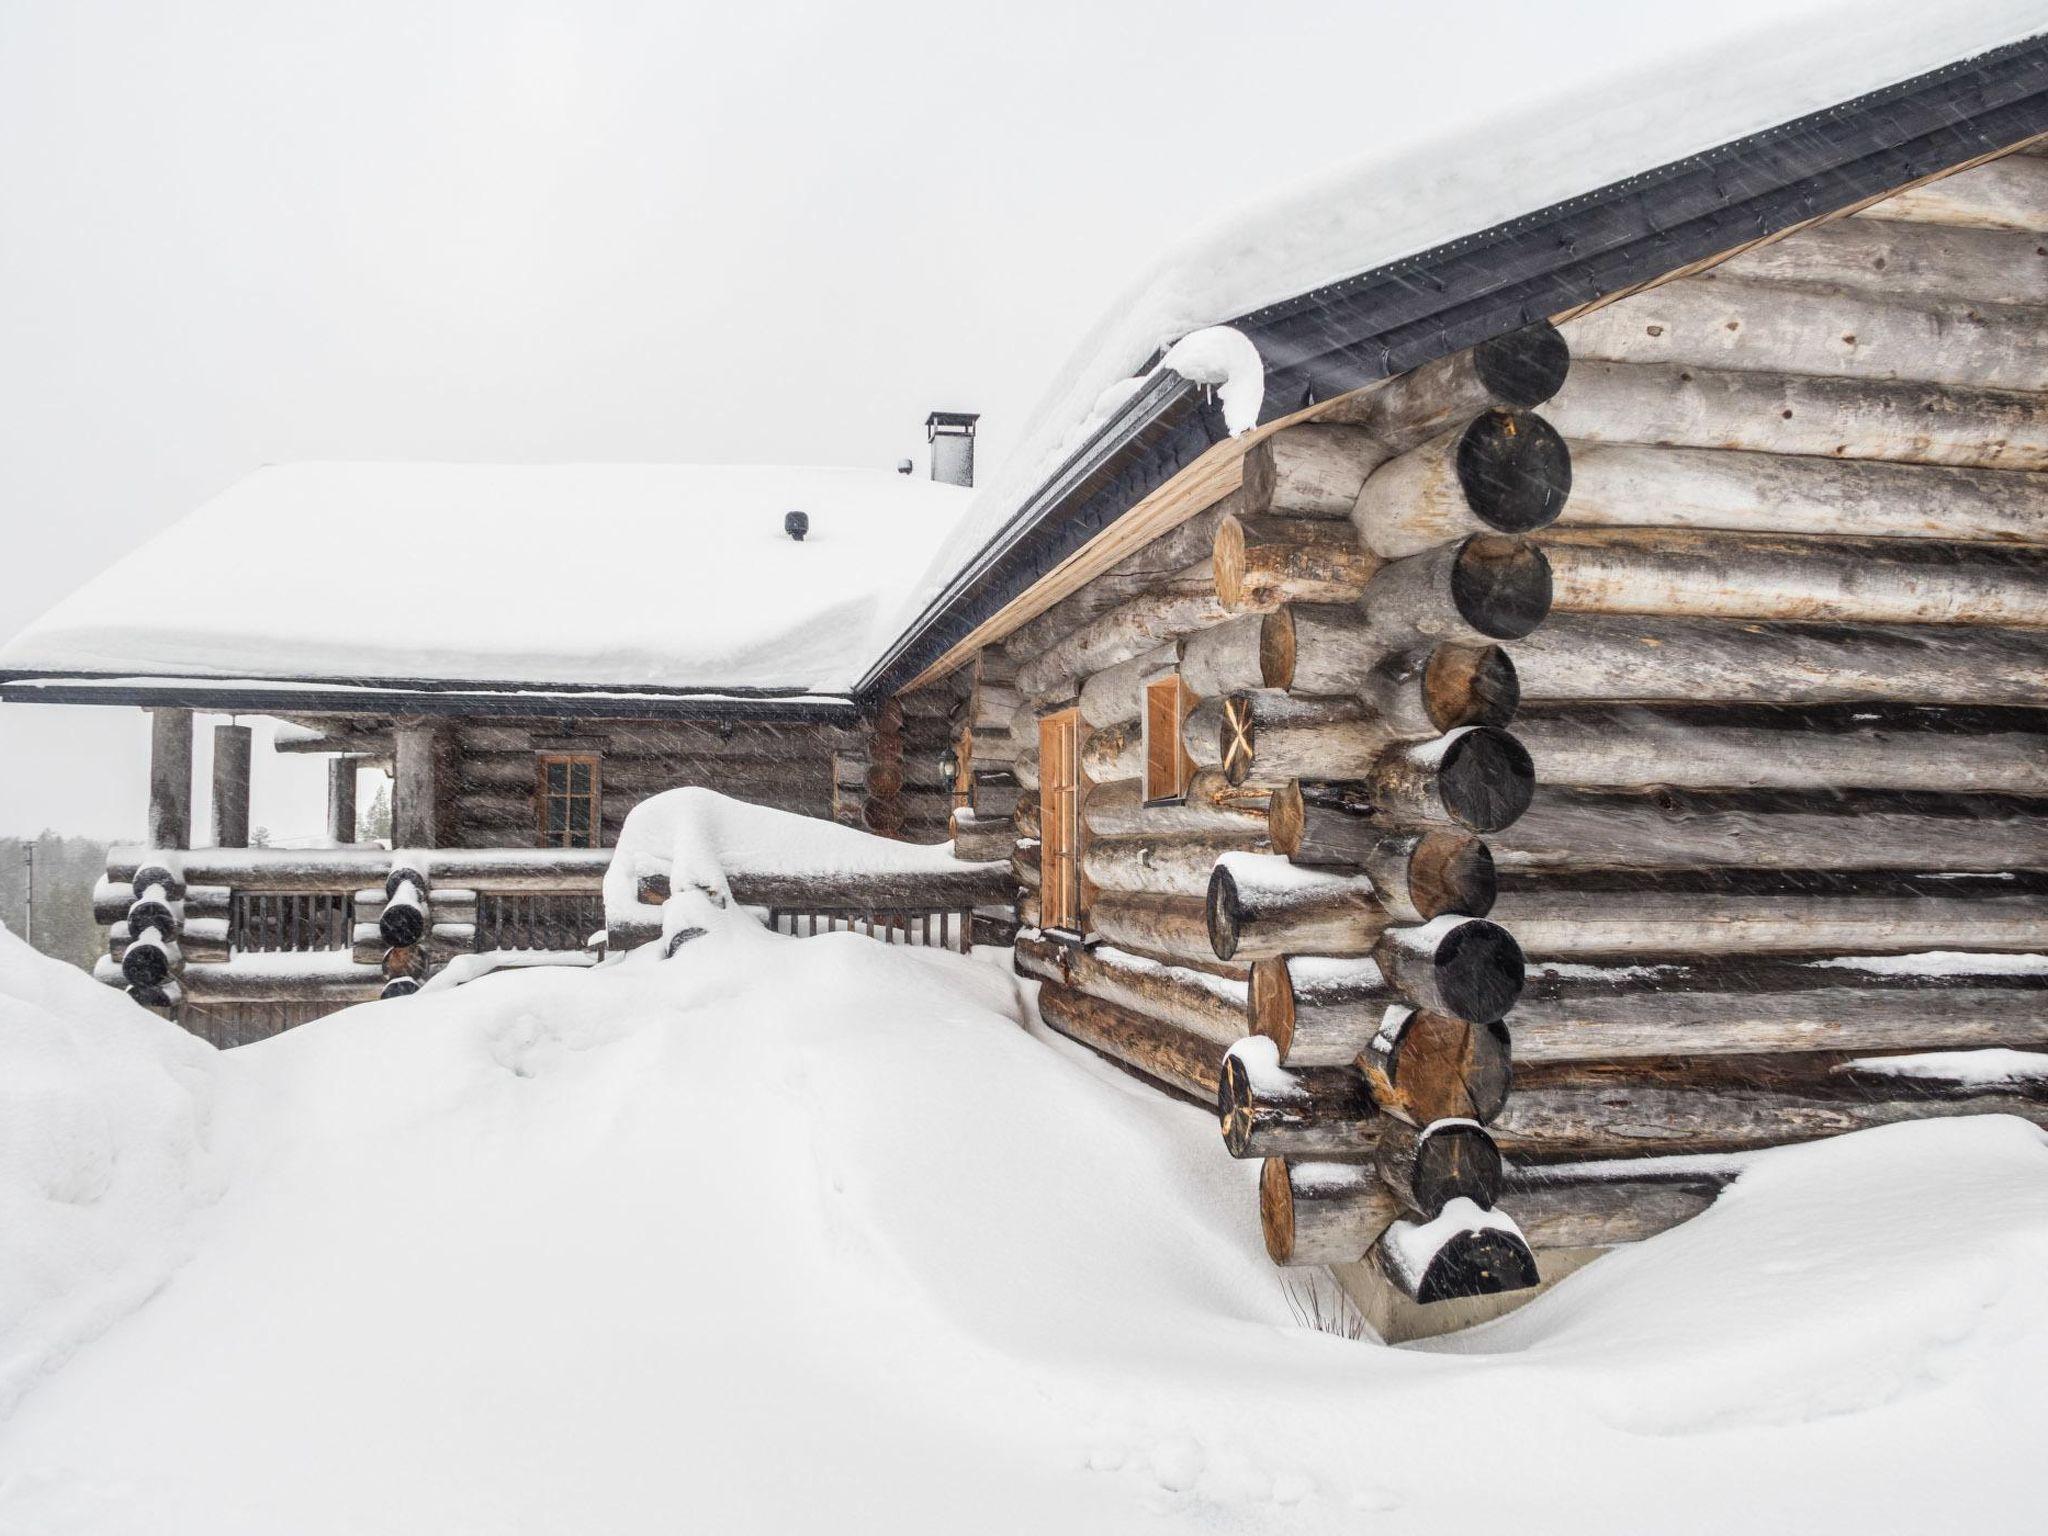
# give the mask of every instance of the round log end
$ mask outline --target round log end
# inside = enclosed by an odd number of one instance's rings
[[[381,961],[382,974],[388,979],[396,979],[400,977],[423,977],[426,970],[426,958],[424,950],[419,944],[388,948]]]
[[[1262,686],[1285,689],[1292,687],[1296,665],[1296,642],[1294,618],[1290,608],[1282,607],[1265,615],[1261,622],[1259,652]]]
[[[1285,1061],[1291,1052],[1295,1023],[1295,1000],[1287,960],[1283,957],[1270,957],[1253,961],[1247,992],[1249,1033],[1274,1040],[1281,1060]]]
[[[1240,900],[1234,878],[1227,866],[1219,865],[1212,872],[1207,890],[1205,912],[1207,929],[1214,954],[1219,960],[1228,961],[1234,957],[1239,946]]]
[[[1234,612],[1244,604],[1245,532],[1242,521],[1235,514],[1226,514],[1219,523],[1213,545],[1213,567],[1217,598],[1225,609]]]
[[[1527,409],[1551,399],[1564,384],[1570,361],[1569,346],[1560,333],[1546,320],[1479,344],[1473,350],[1473,361],[1478,378],[1493,397],[1504,405]]]
[[[1270,437],[1253,445],[1242,458],[1241,498],[1247,512],[1257,514],[1271,509],[1277,482],[1276,468]]]
[[[1432,722],[1443,731],[1463,725],[1502,725],[1512,718],[1520,702],[1519,679],[1509,654],[1499,646],[1476,646],[1445,643],[1434,647],[1426,664],[1423,681],[1425,706]]]
[[[1277,1264],[1285,1265],[1292,1262],[1295,1248],[1295,1227],[1292,1189],[1285,1158],[1269,1157],[1262,1164],[1259,1191],[1260,1222],[1269,1257]]]
[[[141,1006],[153,1009],[167,1009],[175,1006],[176,999],[169,988],[163,985],[135,986],[131,985],[125,989],[128,996]]]
[[[180,890],[180,883],[176,875],[167,867],[161,864],[146,863],[138,866],[130,888],[138,896],[155,886],[160,886],[167,895],[175,897]]]
[[[421,982],[408,976],[393,979],[387,982],[380,991],[380,999],[390,999],[412,995],[421,989]]]
[[[1504,1018],[1520,995],[1526,976],[1526,961],[1517,941],[1500,925],[1481,919],[1456,925],[1442,938],[1432,959],[1438,994],[1449,1013],[1462,1020],[1493,1021]]]
[[[1219,759],[1227,782],[1234,786],[1243,784],[1250,778],[1254,762],[1256,733],[1252,700],[1244,694],[1235,694],[1225,701],[1218,728]]]
[[[1460,543],[1451,570],[1450,591],[1454,607],[1468,626],[1492,639],[1519,639],[1533,632],[1550,613],[1554,596],[1551,565],[1543,550],[1520,539],[1502,535],[1473,535]]]
[[[1479,1126],[1454,1122],[1441,1122],[1424,1130],[1415,1144],[1409,1182],[1416,1204],[1424,1215],[1435,1216],[1453,1198],[1466,1197],[1489,1209],[1499,1197],[1504,1175],[1503,1159],[1492,1136]]]
[[[411,904],[394,905],[386,907],[379,917],[379,933],[386,946],[393,948],[406,948],[417,944],[424,935],[426,926],[425,912],[419,907]]]
[[[1252,1097],[1248,1075],[1242,1062],[1234,1056],[1225,1056],[1218,1087],[1218,1116],[1227,1151],[1234,1158],[1244,1158],[1250,1150],[1253,1128]]]
[[[177,937],[180,925],[170,907],[162,901],[146,899],[134,902],[129,908],[126,917],[131,935],[138,935],[150,928],[154,928],[167,937]]]
[[[408,882],[414,885],[419,899],[424,900],[429,888],[427,877],[419,871],[403,867],[394,867],[387,875],[384,885],[387,900],[397,895],[400,886]]]
[[[1571,485],[1570,453],[1561,436],[1542,418],[1523,411],[1495,409],[1478,416],[1461,434],[1456,451],[1456,470],[1468,507],[1484,525],[1504,533],[1528,533],[1547,526],[1559,517]]]
[[[169,955],[159,944],[131,944],[124,953],[121,965],[122,976],[131,988],[145,989],[158,987],[169,979],[171,972]]]
[[[1493,726],[1474,727],[1449,743],[1439,769],[1438,792],[1445,811],[1460,824],[1479,832],[1496,832],[1510,825],[1527,810],[1533,797],[1535,777],[1533,761],[1526,748],[1512,734]]]
[[[1408,887],[1411,904],[1425,921],[1448,913],[1482,918],[1491,910],[1497,895],[1497,877],[1491,850],[1477,837],[1451,830],[1432,830],[1418,838],[1409,859]]]
[[[1425,1304],[1448,1300],[1491,1295],[1534,1287],[1541,1282],[1535,1259],[1525,1240],[1516,1233],[1493,1228],[1458,1232],[1432,1257],[1416,1288],[1415,1300]]]

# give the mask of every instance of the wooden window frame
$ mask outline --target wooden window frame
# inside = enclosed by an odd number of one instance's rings
[[[603,806],[602,761],[600,754],[581,752],[543,752],[535,754],[536,776],[535,786],[536,846],[542,848],[589,847],[594,849],[603,847]],[[557,764],[569,769],[578,764],[589,766],[590,842],[586,844],[554,840],[548,826],[548,810],[551,797],[548,779],[549,769]],[[579,798],[566,789],[562,797],[566,802]],[[570,836],[566,815],[563,837]]]
[[[1046,931],[1082,936],[1084,932],[1080,799],[1083,778],[1080,769],[1081,718],[1077,705],[1039,716],[1040,776],[1040,927]]]
[[[1195,766],[1183,738],[1183,727],[1194,696],[1177,670],[1166,670],[1147,679],[1141,685],[1141,797],[1145,805],[1179,804],[1185,800]],[[1153,750],[1155,692],[1172,685],[1171,788],[1161,793],[1154,780],[1155,760]]]

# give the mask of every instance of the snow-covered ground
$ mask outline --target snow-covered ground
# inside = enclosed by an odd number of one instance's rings
[[[8,1536],[898,1531],[1199,1531],[1852,1532],[2032,1528],[2048,1353],[2048,1144],[2016,1120],[1926,1122],[1767,1157],[1701,1220],[1600,1262],[1504,1323],[1423,1348],[1388,1349],[1298,1327],[1255,1233],[1253,1170],[1223,1156],[1212,1118],[1152,1094],[1032,1025],[1024,987],[990,958],[891,948],[849,934],[796,940],[723,923],[669,960],[492,976],[458,990],[365,1007],[222,1056],[0,934],[0,1522]]]

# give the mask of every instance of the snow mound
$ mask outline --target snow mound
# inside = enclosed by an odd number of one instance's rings
[[[710,929],[680,962],[497,973],[453,991],[364,1006],[218,1058],[173,1047],[143,1060],[213,1068],[214,1158],[233,1175],[212,1206],[166,1175],[137,1229],[189,1231],[191,1258],[150,1299],[36,1385],[0,1425],[0,1531],[50,1536],[335,1536],[350,1533],[892,1530],[896,1532],[1445,1531],[1497,1506],[1533,1533],[1765,1529],[2022,1529],[2036,1506],[2031,1453],[2048,1423],[2037,1388],[2048,1359],[2048,1142],[2014,1120],[1933,1121],[1765,1157],[1706,1218],[1582,1272],[1511,1320],[1428,1349],[1387,1349],[1297,1327],[1254,1221],[1256,1167],[1223,1156],[1212,1115],[1149,1092],[1035,1023],[1026,984],[985,958],[882,945],[848,933],[796,939],[737,921]],[[80,1066],[81,1091],[127,1124],[132,1060],[109,1047]],[[63,998],[70,1033],[151,1032],[88,988]],[[202,1158],[153,1154],[213,1196]]]
[[[194,1209],[217,1197],[220,1181],[208,1147],[214,1066],[214,1049],[73,968],[43,956],[0,927],[0,1419],[36,1380],[156,1292],[186,1255],[185,1223]]]

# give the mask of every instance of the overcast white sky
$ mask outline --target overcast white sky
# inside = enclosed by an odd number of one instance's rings
[[[1100,310],[1180,233],[1283,176],[1542,97],[1597,49],[1602,70],[1681,70],[1683,49],[1723,41],[1821,0],[1721,0],[1709,8],[1611,0],[1334,3],[1329,0],[1031,0],[1007,6],[492,0],[487,3],[0,0],[0,525],[5,532],[0,634],[11,633],[96,570],[260,463],[302,458],[599,459],[885,464],[918,453],[929,408],[982,410],[984,464],[1013,441],[1031,405]],[[144,735],[139,711],[0,706],[0,830],[136,834],[143,818]],[[318,828],[317,763],[296,778],[259,752],[256,818],[286,832]],[[380,534],[336,531],[335,554],[376,580]]]

